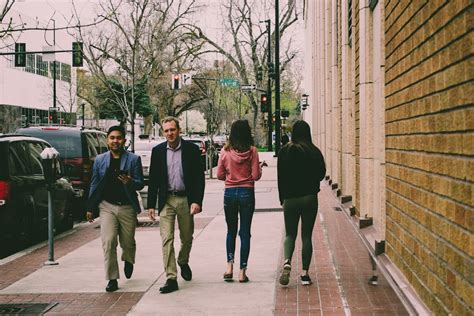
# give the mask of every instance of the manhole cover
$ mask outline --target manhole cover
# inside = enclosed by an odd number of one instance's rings
[[[45,313],[51,309],[59,303],[55,302],[50,304],[46,303],[39,303],[17,304],[0,304],[0,315],[41,315]]]
[[[262,208],[258,209],[255,209],[255,212],[282,212],[283,210],[283,208]]]

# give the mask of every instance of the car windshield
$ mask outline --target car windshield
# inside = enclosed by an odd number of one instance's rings
[[[45,140],[53,146],[59,153],[61,158],[78,158],[82,157],[82,149],[81,142],[80,133],[75,134],[67,133],[63,133],[59,130],[45,130],[23,129],[19,131],[21,134],[25,134],[29,135]]]

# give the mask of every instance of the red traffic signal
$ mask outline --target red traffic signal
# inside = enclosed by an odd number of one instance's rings
[[[267,95],[265,94],[261,94],[260,101],[261,108],[261,112],[264,113],[269,111],[268,106],[267,99]]]
[[[174,90],[178,90],[181,88],[181,84],[180,77],[182,77],[178,74],[174,74],[172,77],[172,89]]]

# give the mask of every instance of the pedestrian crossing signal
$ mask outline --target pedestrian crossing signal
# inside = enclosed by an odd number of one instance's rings
[[[181,89],[181,79],[179,74],[176,74],[172,75],[172,88],[173,90],[177,90]]]

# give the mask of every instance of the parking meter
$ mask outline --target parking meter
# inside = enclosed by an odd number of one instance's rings
[[[58,263],[54,261],[54,215],[52,201],[52,196],[53,184],[56,180],[56,167],[57,159],[59,155],[58,151],[52,147],[48,148],[45,148],[40,155],[42,159],[43,168],[45,180],[47,184],[48,188],[48,260],[44,263],[47,265],[57,265]]]
[[[51,184],[55,182],[56,178],[56,167],[57,159],[59,155],[59,153],[55,148],[51,147],[50,148],[46,148],[42,151],[41,155],[44,173],[44,176],[47,184]]]

